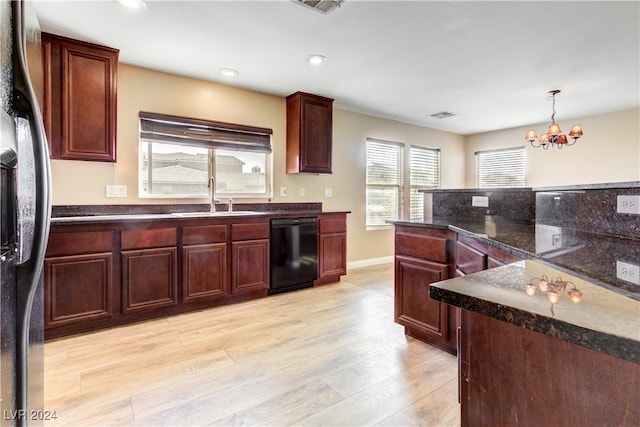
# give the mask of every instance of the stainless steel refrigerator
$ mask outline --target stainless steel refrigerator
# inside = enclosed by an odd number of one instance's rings
[[[43,405],[43,293],[42,266],[48,238],[51,207],[50,202],[50,175],[49,158],[40,109],[43,80],[39,26],[30,2],[0,0],[1,84],[0,134],[1,196],[0,213],[1,231],[0,334],[0,378],[1,402],[0,425],[39,425],[45,415]]]

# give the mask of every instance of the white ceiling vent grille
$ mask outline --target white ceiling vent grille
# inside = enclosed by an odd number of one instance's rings
[[[442,111],[444,112],[434,113],[436,114],[431,114],[430,117],[432,117],[440,119],[448,118],[456,115],[455,114],[455,113],[448,112],[446,111]]]
[[[345,0],[292,0],[294,2],[315,10],[324,14],[327,14],[333,10],[341,5]]]

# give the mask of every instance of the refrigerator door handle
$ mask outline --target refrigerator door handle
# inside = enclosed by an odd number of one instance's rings
[[[18,151],[20,155],[21,131],[25,131],[26,137],[31,139],[31,147],[26,147],[26,151],[31,151],[33,160],[33,173],[35,177],[33,189],[29,197],[33,197],[33,236],[26,258],[16,267],[17,285],[17,352],[16,405],[18,410],[28,411],[31,405],[29,395],[29,364],[31,315],[41,276],[49,233],[51,209],[50,194],[50,173],[48,148],[41,115],[34,89],[30,80],[27,62],[27,41],[26,6],[23,1],[11,1],[14,23],[14,41],[15,45],[13,61],[14,67],[14,109],[18,126]],[[26,425],[29,421],[20,418],[18,425]],[[21,159],[18,164],[19,169]]]

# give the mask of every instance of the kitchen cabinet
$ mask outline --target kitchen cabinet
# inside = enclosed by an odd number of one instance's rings
[[[183,226],[182,232],[182,301],[185,303],[221,299],[227,295],[228,272],[227,265],[228,260],[227,251],[227,225],[202,225],[200,226]]]
[[[477,239],[464,235],[458,234],[456,245],[456,262],[457,266],[456,275],[464,275],[516,262],[521,260],[521,258],[491,246],[483,243]]]
[[[118,50],[66,38],[42,33],[42,52],[44,72],[44,94],[43,117],[45,130],[50,147],[51,158],[56,159],[116,162],[116,110]]]
[[[92,232],[72,232],[51,234],[44,264],[45,298],[45,329],[60,326],[79,324],[94,320],[111,318],[114,314],[114,262],[113,245],[114,233],[110,231],[96,231]]]
[[[121,232],[122,248],[122,304],[124,314],[176,305],[178,301],[177,286],[177,252],[176,227],[167,228],[130,230],[125,230]]]
[[[319,225],[318,236],[318,279],[314,282],[314,286],[339,281],[341,276],[346,274],[346,246],[347,242],[346,227],[346,214],[332,214],[319,217],[318,221]]]
[[[470,311],[462,310],[461,341],[460,355],[461,359],[461,426],[505,426],[512,425],[545,426],[595,426],[599,425],[634,426],[640,425],[640,413],[638,409],[638,400],[640,365],[554,337],[533,331],[526,328]]]
[[[458,310],[448,305],[431,299],[428,293],[428,284],[452,278],[452,253],[455,234],[448,230],[433,229],[396,225],[395,238],[394,305],[394,320],[404,326],[406,334],[436,346],[452,354],[456,354],[456,330],[458,322]]]
[[[333,99],[301,92],[297,92],[286,97],[287,125],[287,146],[286,169],[287,173],[332,173],[332,111]]]
[[[231,225],[231,249],[232,259],[231,290],[233,294],[241,294],[259,291],[265,291],[269,289],[269,222],[242,224],[237,223]]]

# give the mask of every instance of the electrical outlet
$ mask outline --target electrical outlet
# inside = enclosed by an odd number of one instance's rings
[[[280,187],[280,196],[283,197],[287,197],[287,187]]]
[[[631,264],[619,261],[616,261],[616,272],[617,278],[625,281],[640,285],[640,267],[636,265]]]
[[[617,195],[617,213],[636,214],[640,214],[640,195]]]
[[[305,188],[303,187],[302,186],[299,190],[299,196],[301,197],[305,197]]]
[[[487,196],[472,196],[472,206],[475,207],[488,207],[489,205],[489,197]]]
[[[328,198],[332,197],[333,193],[332,194],[332,189],[331,187],[327,187],[325,188],[324,189],[324,196]]]
[[[125,185],[106,185],[106,197],[121,198],[127,197],[127,186]]]

